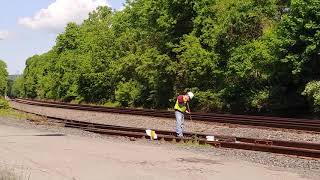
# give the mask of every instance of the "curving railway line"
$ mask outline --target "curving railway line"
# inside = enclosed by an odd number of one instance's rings
[[[320,120],[308,119],[285,118],[275,117],[258,116],[238,115],[221,114],[211,113],[207,113],[195,112],[191,115],[193,120],[211,122],[225,123],[245,125],[265,127],[280,128],[289,129],[304,130],[309,131],[320,132]],[[91,111],[102,112],[114,113],[135,115],[150,116],[157,117],[170,118],[174,118],[174,111],[159,111],[147,109],[141,109],[119,108],[113,108],[101,106],[85,105],[74,104],[58,102],[54,102],[35,100],[17,99],[13,99],[13,101],[26,104],[33,105],[38,105],[48,107],[63,108],[70,109]]]
[[[216,147],[257,151],[267,152],[313,158],[320,158],[320,144],[303,142],[289,141],[284,141],[265,139],[246,138],[231,136],[224,136],[213,134],[194,133],[190,132],[184,133],[185,137],[181,138],[175,137],[175,132],[171,131],[155,130],[158,140],[168,141],[183,142],[192,141],[201,144],[207,144]],[[150,137],[146,133],[146,129],[102,124],[79,121],[47,116],[48,119],[53,122],[62,124],[66,127],[72,128],[76,128],[91,132],[102,134],[140,138],[146,138]],[[49,107],[63,108],[83,110],[129,114],[172,118],[174,113],[167,111],[142,110],[134,109],[128,109],[108,108],[99,106],[79,105],[63,103],[55,103],[43,101],[34,101],[22,99],[14,99],[15,102],[33,105]],[[214,114],[197,113],[193,115],[194,120],[209,121],[220,122],[215,120],[218,118],[213,116]],[[267,122],[267,126],[271,124],[270,122],[277,121],[275,118],[261,117],[258,122],[261,122],[263,118]],[[280,118],[289,120],[285,124],[289,125],[295,122],[297,127],[299,123],[296,119]],[[232,115],[232,118],[241,117],[250,123],[250,116],[240,116]],[[316,120],[307,120],[313,123],[308,124],[304,124],[304,127],[311,127],[312,124],[316,124],[319,126]],[[229,115],[221,115],[220,117],[224,116],[227,120]],[[42,114],[30,113],[33,114],[43,116]],[[212,139],[207,139],[209,135]],[[304,123],[300,123],[300,125]]]

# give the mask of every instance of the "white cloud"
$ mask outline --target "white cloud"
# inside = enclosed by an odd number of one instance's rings
[[[59,32],[62,31],[68,22],[73,22],[80,23],[88,17],[89,12],[95,9],[99,6],[108,6],[107,0],[57,0],[49,5],[46,9],[42,9],[35,13],[34,17],[24,17],[19,19],[19,24],[23,25],[29,28],[36,30],[47,30],[55,32]]]
[[[9,37],[9,32],[5,31],[0,31],[0,40],[3,40]]]

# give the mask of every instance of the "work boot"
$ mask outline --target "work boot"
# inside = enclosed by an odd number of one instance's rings
[[[183,134],[176,134],[176,137],[181,138],[183,138]]]

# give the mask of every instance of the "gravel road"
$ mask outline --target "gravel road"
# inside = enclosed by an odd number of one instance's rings
[[[181,179],[189,180],[198,179],[206,180],[213,179],[222,179],[231,180],[235,179],[260,180],[286,179],[295,180],[318,180],[320,177],[319,172],[315,168],[316,166],[306,168],[305,166],[293,168],[288,167],[291,163],[304,164],[301,160],[294,161],[289,157],[287,160],[284,156],[279,156],[286,166],[285,167],[273,166],[272,163],[256,163],[234,157],[241,157],[240,153],[234,154],[234,151],[197,146],[166,143],[163,144],[157,141],[141,140],[131,141],[127,138],[121,138],[106,136],[101,136],[76,130],[44,125],[36,125],[23,120],[0,118],[0,169],[2,165],[13,167],[17,172],[26,171],[25,174],[30,175],[30,180],[58,180],[93,179],[97,180],[108,179],[127,179],[152,180],[168,179],[172,180]],[[249,153],[244,156],[261,157],[259,161],[270,161],[274,162],[271,155],[258,153],[253,155]]]
[[[207,157],[220,157],[228,161],[238,161],[236,160],[252,163],[257,165],[255,166],[265,166],[272,171],[280,172],[284,171],[288,172],[297,173],[301,179],[305,178],[315,180],[320,180],[320,160],[315,160],[304,158],[300,158],[294,157],[261,152],[256,152],[241,150],[224,149],[220,148],[214,148],[206,146],[202,146],[190,144],[174,144],[166,142],[152,141],[141,139],[132,139],[123,137],[111,136],[105,136],[87,132],[75,129],[66,128],[46,123],[47,122],[39,123],[32,123],[24,119],[20,120],[12,118],[8,119],[9,118],[4,119],[0,117],[0,125],[4,125],[9,126],[27,129],[37,129],[44,133],[64,134],[74,136],[86,137],[92,139],[92,140],[97,139],[106,140],[111,142],[131,144],[134,145],[144,145],[154,147],[164,147],[170,151],[183,150],[196,154],[200,154]]]

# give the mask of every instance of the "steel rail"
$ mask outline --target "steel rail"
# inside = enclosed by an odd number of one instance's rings
[[[118,111],[120,110],[125,112],[129,112],[150,113],[160,114],[165,116],[166,117],[172,117],[175,115],[170,111],[159,111],[148,109],[142,109],[122,108],[113,108],[101,106],[93,105],[84,105],[67,103],[59,102],[55,102],[38,100],[34,100],[17,98],[17,100],[23,101],[26,102],[35,102],[51,104],[66,105],[60,107],[71,107],[82,108],[86,110],[94,110],[92,111],[99,110],[106,110],[104,111],[113,110]],[[193,112],[193,113],[195,117],[200,116],[204,118],[207,117],[211,118],[212,117],[222,117],[248,119],[270,120],[283,121],[297,122],[299,123],[303,122],[304,124],[305,122],[310,123],[320,124],[320,120],[308,119],[303,119],[287,118],[277,117],[257,116],[237,115],[223,114],[209,113],[197,112]]]
[[[224,114],[211,113],[197,112],[193,112],[194,116],[211,117],[213,116],[218,117],[230,117],[234,118],[251,119],[257,119],[274,120],[278,120],[294,122],[305,122],[316,123],[320,124],[320,120],[318,119],[306,119],[298,118],[300,119],[294,118],[273,117],[267,116],[260,116],[244,115]],[[143,109],[123,108],[115,108],[102,106],[94,105],[88,105],[76,104],[60,102],[50,101],[38,100],[32,99],[28,99],[16,98],[16,100],[19,100],[33,102],[46,103],[63,105],[70,106],[86,108],[95,108],[99,109],[100,108],[104,110],[120,110],[136,112],[140,112],[159,113],[166,114],[166,113],[172,116],[173,117],[172,111],[158,111],[151,109]]]
[[[256,116],[232,115],[221,114],[207,113],[193,113],[192,116],[193,119],[199,121],[214,122],[225,123],[246,125],[268,127],[280,128],[291,129],[304,130],[311,131],[320,132],[320,120],[301,119],[272,117]],[[83,105],[65,103],[34,100],[14,99],[13,101],[26,104],[33,105],[39,105],[47,107],[51,107],[60,108],[82,110],[100,112],[115,113],[135,115],[150,116],[168,118],[174,118],[174,113],[171,111],[158,111],[146,109],[140,109],[118,108],[110,108],[101,106]]]
[[[265,139],[260,139],[239,137],[231,136],[211,135],[207,134],[186,132],[184,138],[174,137],[175,132],[171,131],[155,130],[158,136],[159,140],[180,142],[195,141],[201,144],[208,144],[216,147],[257,151],[299,156],[303,157],[320,158],[320,144],[314,143],[301,142],[289,141],[284,141]],[[138,138],[148,138],[143,128],[139,128],[119,126],[110,125],[95,123],[73,120],[48,116],[44,116],[37,113],[33,113],[15,108],[16,110],[44,117],[51,121],[56,123],[63,124],[65,127],[81,129],[82,130],[101,134],[121,136],[131,137]],[[205,136],[212,136],[216,139],[213,141],[208,141]]]

